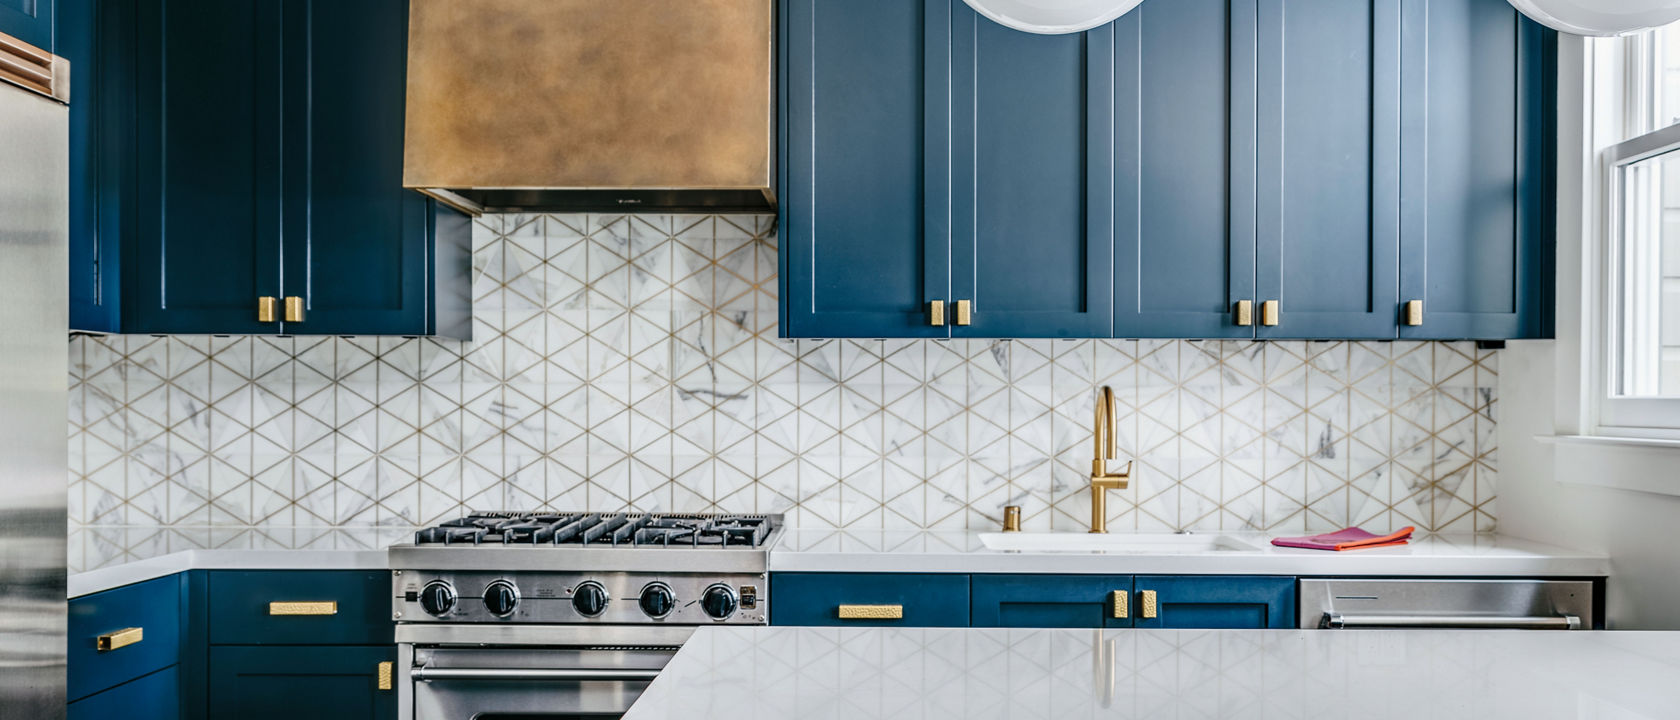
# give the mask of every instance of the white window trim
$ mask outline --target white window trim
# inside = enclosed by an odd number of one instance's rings
[[[1624,117],[1622,110],[1629,93],[1648,92],[1649,78],[1626,78],[1621,71],[1634,52],[1606,43],[1590,43],[1577,36],[1563,35],[1559,38],[1558,69],[1558,182],[1555,372],[1555,435],[1538,439],[1554,446],[1554,475],[1559,482],[1680,496],[1680,479],[1675,478],[1680,462],[1680,442],[1634,428],[1600,425],[1597,399],[1608,385],[1596,383],[1606,332],[1606,238],[1610,237],[1609,164],[1596,148],[1606,147],[1640,129],[1641,118]],[[1607,108],[1611,111],[1595,117],[1595,108]]]

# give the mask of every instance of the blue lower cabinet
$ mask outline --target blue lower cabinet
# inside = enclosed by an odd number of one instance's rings
[[[380,663],[395,661],[396,649],[390,646],[291,647],[213,646],[209,652],[208,713],[210,718],[236,718],[240,720],[292,720],[296,718],[331,718],[337,720],[389,720],[396,715],[396,692],[378,687]]]
[[[181,717],[180,677],[177,667],[171,666],[139,678],[70,703],[67,708],[67,719],[72,720],[109,720],[113,718],[123,718],[129,720],[175,720]]]
[[[67,698],[76,700],[111,688],[178,663],[181,649],[181,577],[176,575],[134,584],[72,599],[68,605]]]
[[[1127,575],[1026,575],[973,575],[971,583],[971,617],[973,627],[1080,628],[1129,627],[1133,624],[1125,602],[1132,590],[1133,578]],[[1116,608],[1117,598],[1122,607]]]
[[[970,625],[969,576],[944,574],[896,574],[777,573],[771,577],[771,624],[790,626],[855,626],[964,627]]]
[[[1135,628],[1229,629],[1284,629],[1296,627],[1296,578],[1269,576],[1136,576],[1135,581]]]
[[[295,570],[239,571],[211,571],[207,588],[210,645],[381,645],[393,642],[390,575],[385,571],[299,571]]]

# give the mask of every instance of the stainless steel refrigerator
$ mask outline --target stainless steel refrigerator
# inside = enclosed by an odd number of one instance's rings
[[[67,482],[68,146],[68,71],[62,60],[0,34],[0,236],[0,720],[61,718],[65,716]]]

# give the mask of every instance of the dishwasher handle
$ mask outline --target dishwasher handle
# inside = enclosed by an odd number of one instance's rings
[[[1445,628],[1557,630],[1577,630],[1582,628],[1582,620],[1576,615],[1542,616],[1441,615],[1403,615],[1349,614],[1326,612],[1320,627],[1332,629],[1371,628],[1391,628],[1414,629]]]
[[[420,666],[413,668],[410,676],[412,680],[426,682],[437,680],[469,680],[486,681],[507,680],[584,682],[589,681],[651,681],[659,674],[658,669],[569,669],[547,668],[445,668]]]

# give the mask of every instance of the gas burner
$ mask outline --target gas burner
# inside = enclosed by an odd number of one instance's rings
[[[491,545],[573,546],[695,547],[752,549],[763,546],[776,526],[770,516],[615,513],[546,513],[482,512],[418,531],[415,536],[415,546]]]

